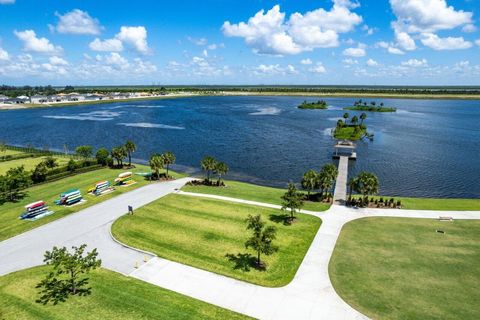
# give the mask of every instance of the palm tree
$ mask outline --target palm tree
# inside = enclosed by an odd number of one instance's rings
[[[351,122],[354,126],[355,125],[358,123],[358,118],[356,115],[352,117]]]
[[[337,121],[337,128],[342,128],[344,125],[344,121],[340,119]]]
[[[301,181],[301,185],[303,189],[307,190],[308,196],[308,198],[310,198],[310,194],[312,190],[314,190],[318,188],[318,180],[317,173],[313,170],[309,170],[304,174],[302,179]]]
[[[119,146],[112,148],[111,153],[112,158],[116,159],[117,161],[118,166],[123,167],[123,160],[127,155],[127,153],[124,146]]]
[[[223,175],[227,174],[229,170],[229,167],[223,162],[217,162],[214,171],[215,169],[215,173],[218,175],[218,179],[217,183],[220,187],[221,183],[221,180]]]
[[[134,142],[128,139],[125,145],[125,149],[127,153],[129,161],[129,166],[131,166],[131,156],[136,150],[136,146]]]
[[[151,169],[155,174],[158,180],[160,177],[160,170],[164,168],[165,163],[164,162],[164,158],[162,155],[158,154],[153,154],[150,159],[149,162]]]
[[[170,165],[175,163],[176,159],[175,155],[172,152],[168,151],[162,155],[164,162],[165,167],[166,165],[166,171],[167,179],[169,176],[169,167]]]
[[[347,123],[347,121],[349,117],[349,113],[344,113],[343,118],[345,119],[344,122],[346,125]]]
[[[360,116],[361,121],[361,125],[363,125],[364,120],[367,118],[367,114],[366,113],[362,113]]]
[[[210,156],[207,156],[203,158],[201,162],[201,166],[202,170],[206,172],[206,180],[209,184],[210,182],[210,178],[211,174],[215,169],[217,162],[214,158]]]
[[[378,177],[372,173],[368,172],[361,172],[357,177],[356,183],[354,186],[355,191],[363,195],[363,201],[365,204],[367,200],[369,195],[373,195],[378,193],[379,183]]]

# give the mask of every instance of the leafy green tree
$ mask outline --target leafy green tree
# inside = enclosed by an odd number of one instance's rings
[[[51,156],[47,156],[43,162],[46,166],[46,167],[52,169],[50,168],[54,168],[58,165],[57,163],[57,159]]]
[[[150,159],[149,162],[151,169],[155,174],[157,179],[161,178],[160,177],[160,170],[164,168],[165,165],[163,156],[159,154],[153,154]]]
[[[302,193],[299,192],[293,183],[289,183],[288,188],[285,194],[281,196],[282,202],[282,210],[286,211],[287,210],[291,211],[290,212],[290,222],[294,220],[295,216],[294,216],[297,211],[300,210],[303,205],[303,197]]]
[[[308,170],[303,176],[302,180],[301,181],[301,185],[303,189],[307,190],[308,196],[309,198],[310,196],[311,191],[312,191],[318,188],[318,180],[317,173],[313,170]]]
[[[5,155],[7,148],[5,143],[4,142],[0,142],[0,153],[4,153],[4,156],[3,154],[2,158],[5,158]]]
[[[127,152],[128,159],[129,163],[129,166],[131,166],[131,160],[132,152],[133,154],[136,150],[136,146],[134,142],[128,139],[124,147],[126,152]]]
[[[360,116],[361,121],[361,125],[363,125],[364,120],[367,118],[367,114],[366,113],[362,113]]]
[[[91,287],[88,287],[88,278],[83,276],[101,266],[101,260],[97,259],[98,253],[96,249],[90,252],[85,253],[86,243],[78,247],[72,247],[73,253],[69,252],[66,247],[60,248],[54,247],[51,251],[47,251],[44,256],[44,262],[48,265],[53,267],[51,272],[41,282],[37,284],[36,288],[40,289],[40,298],[35,302],[40,303],[45,305],[51,302],[55,305],[66,300],[71,295],[85,296],[91,294]]]
[[[337,166],[333,165],[335,164],[329,163],[331,164],[327,164],[322,167],[321,172],[323,172],[332,180],[336,180],[336,179],[338,175],[338,171]]]
[[[111,154],[112,158],[113,158],[117,161],[117,165],[120,167],[123,167],[123,158],[124,160],[127,156],[127,152],[124,147],[125,146],[118,146],[113,148],[112,147]]]
[[[215,169],[217,162],[214,158],[210,156],[207,156],[203,158],[201,162],[201,166],[202,170],[206,172],[206,180],[209,184],[210,182],[210,178],[212,173]]]
[[[171,152],[170,151],[166,152],[162,155],[164,160],[164,164],[166,167],[166,174],[168,178],[169,176],[169,166],[175,163],[176,159],[175,155]]]
[[[72,159],[71,158],[67,164],[67,169],[69,172],[73,172],[75,171],[77,166],[76,167],[76,162]]]
[[[25,170],[24,165],[14,168],[10,168],[2,178],[1,188],[0,192],[2,193],[5,200],[11,201],[15,201],[23,196],[22,190],[28,188],[31,184],[31,180],[29,172]]]
[[[85,161],[92,157],[93,153],[93,149],[92,146],[86,145],[82,146],[80,146],[75,149],[75,153],[79,156],[83,158]]]
[[[97,150],[95,157],[97,161],[97,163],[102,165],[104,166],[108,164],[108,159],[110,154],[108,150],[105,148],[101,148]]]
[[[354,186],[354,190],[359,193],[363,195],[363,201],[365,204],[367,200],[369,195],[374,195],[378,193],[379,185],[379,181],[377,176],[372,173],[368,172],[361,172],[356,178],[356,182]]]
[[[349,199],[351,199],[353,192],[353,191],[357,189],[358,181],[357,177],[354,177],[350,179],[348,183],[349,189]]]
[[[344,113],[343,118],[344,118],[344,122],[346,125],[349,118],[349,113]]]
[[[228,165],[223,162],[217,162],[214,170],[217,175],[218,175],[218,179],[217,184],[220,185],[221,185],[222,177],[228,173],[229,169]]]
[[[31,176],[31,180],[35,183],[43,182],[47,180],[46,179],[48,174],[48,168],[46,164],[46,162],[40,162],[35,168],[32,173]]]
[[[256,263],[259,268],[265,267],[261,261],[261,254],[268,256],[278,251],[278,247],[273,244],[273,242],[276,238],[276,234],[277,230],[274,226],[266,226],[262,220],[260,215],[252,216],[250,214],[246,220],[247,224],[247,230],[252,230],[252,236],[245,243],[246,249],[251,248],[256,251],[257,255],[257,259]]]

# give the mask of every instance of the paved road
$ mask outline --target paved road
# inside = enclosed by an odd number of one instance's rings
[[[44,252],[55,246],[78,246],[85,243],[91,248],[98,248],[99,255],[103,262],[103,267],[125,274],[132,272],[137,262],[141,264],[144,258],[145,254],[124,247],[112,240],[110,236],[110,226],[112,222],[127,213],[128,205],[138,208],[153,201],[182,187],[190,179],[181,179],[175,181],[160,183],[153,183],[113,198],[68,216],[6,240],[0,243],[0,275],[42,264]]]

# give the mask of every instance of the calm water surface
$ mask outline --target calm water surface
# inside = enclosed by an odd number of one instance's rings
[[[232,178],[268,185],[283,186],[290,181],[299,181],[304,171],[311,168],[318,169],[324,164],[332,161],[331,157],[333,141],[329,133],[344,112],[341,107],[351,106],[355,99],[343,98],[326,99],[331,106],[329,110],[300,110],[295,107],[304,100],[312,101],[316,99],[297,97],[195,97],[189,98],[41,109],[0,111],[1,132],[0,139],[13,144],[62,149],[65,144],[71,148],[85,144],[109,148],[122,143],[127,139],[133,139],[139,146],[134,158],[147,159],[151,153],[172,150],[177,156],[178,168],[191,173],[204,155],[213,155],[229,164]],[[380,177],[382,195],[436,197],[480,197],[480,101],[377,99],[386,105],[398,108],[397,113],[368,113],[367,126],[375,135],[374,142],[358,142],[358,160],[351,163],[351,175],[363,170],[372,171]]]

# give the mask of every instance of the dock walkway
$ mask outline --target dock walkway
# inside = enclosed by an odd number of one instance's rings
[[[336,181],[334,193],[334,203],[344,205],[346,200],[347,194],[347,188],[348,170],[348,166],[349,156],[340,156],[339,159],[338,171],[338,175]]]

